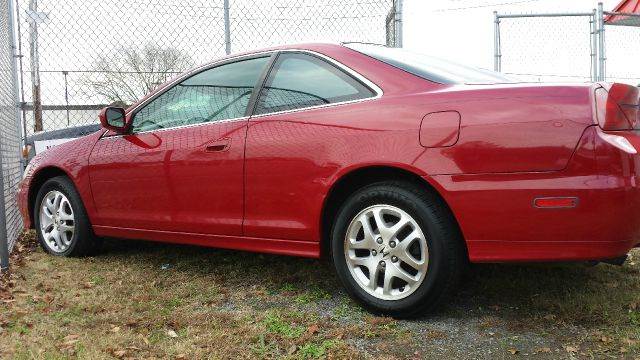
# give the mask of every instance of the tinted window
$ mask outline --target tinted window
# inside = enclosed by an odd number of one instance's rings
[[[263,57],[254,59],[245,60],[216,67],[197,74],[181,82],[159,96],[148,104],[135,115],[133,122],[133,131],[138,132],[229,119],[243,117],[253,89],[269,58]]]
[[[286,53],[279,56],[263,89],[256,108],[256,113],[261,114],[340,102],[360,99],[375,96],[371,90],[354,78],[325,61],[310,55],[294,53]]]
[[[345,45],[352,49],[410,73],[428,80],[443,84],[486,84],[512,82],[515,80],[509,78],[498,72],[466,66],[445,60],[396,48],[391,48],[384,46],[354,43]]]

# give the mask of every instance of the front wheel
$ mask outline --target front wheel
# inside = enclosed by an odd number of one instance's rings
[[[464,267],[465,254],[461,237],[452,216],[437,197],[411,183],[397,182],[383,182],[367,186],[350,197],[338,212],[332,232],[331,247],[333,261],[339,277],[350,295],[373,312],[401,318],[415,316],[434,309],[454,288]]]
[[[94,235],[81,199],[72,182],[66,176],[59,176],[47,180],[38,191],[35,204],[34,214],[35,227],[40,244],[50,254],[61,256],[81,256],[90,255],[98,251],[101,242]]]

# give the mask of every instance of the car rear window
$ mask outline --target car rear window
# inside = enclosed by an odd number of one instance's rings
[[[516,80],[507,77],[500,73],[492,71],[468,66],[430,56],[412,52],[398,48],[392,48],[380,45],[365,44],[359,43],[348,43],[344,45],[349,48],[374,58],[385,63],[430,81],[442,84],[481,84],[510,83]]]

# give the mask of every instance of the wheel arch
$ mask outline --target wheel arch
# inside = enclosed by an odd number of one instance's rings
[[[28,198],[28,213],[31,220],[31,227],[34,228],[35,226],[35,215],[34,213],[36,197],[40,189],[45,182],[50,179],[59,176],[64,176],[70,179],[73,179],[66,171],[59,167],[55,166],[45,166],[37,171],[32,177],[29,186],[27,200]]]
[[[321,257],[325,257],[329,254],[330,236],[333,223],[336,214],[348,196],[364,186],[378,182],[390,180],[403,180],[416,185],[431,193],[440,200],[460,233],[460,237],[464,239],[458,220],[442,194],[431,183],[421,176],[409,170],[400,167],[385,165],[377,166],[366,166],[351,170],[338,178],[332,185],[326,196],[324,201],[320,218],[320,225]],[[462,242],[466,253],[467,251],[466,241]]]

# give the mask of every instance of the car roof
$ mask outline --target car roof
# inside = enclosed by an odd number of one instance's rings
[[[253,54],[283,50],[304,50],[313,51],[321,53],[328,50],[338,50],[347,48],[340,43],[320,42],[312,42],[308,43],[302,43],[288,44],[256,49],[231,54],[214,60],[197,67],[205,66],[229,59],[245,56],[249,56]]]

